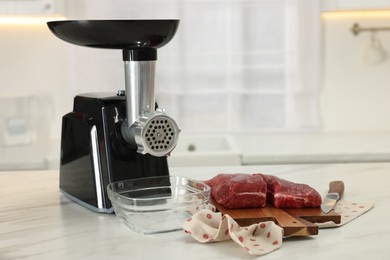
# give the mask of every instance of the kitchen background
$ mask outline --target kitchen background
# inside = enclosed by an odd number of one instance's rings
[[[169,160],[172,166],[186,165],[292,163],[315,162],[383,161],[390,160],[390,93],[390,30],[364,31],[355,36],[350,29],[356,23],[365,28],[390,27],[390,0],[361,1],[343,0],[228,0],[204,0],[200,1],[180,0],[126,0],[69,0],[65,1],[43,0],[24,0],[18,1],[0,0],[0,33],[1,37],[0,60],[0,169],[30,169],[57,168],[60,152],[59,143],[62,116],[72,110],[73,96],[80,93],[124,89],[124,74],[120,51],[85,48],[68,44],[53,36],[44,21],[63,19],[113,19],[178,18],[182,21],[173,41],[159,50],[156,85],[158,102],[177,121],[182,130],[181,141]]]

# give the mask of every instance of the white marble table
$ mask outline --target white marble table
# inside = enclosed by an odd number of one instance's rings
[[[157,259],[254,259],[258,257],[250,256],[234,243],[230,241],[210,244],[200,244],[182,231],[147,236],[136,234],[126,228],[113,214],[109,215],[94,213],[64,198],[58,190],[58,173],[54,171],[21,171],[17,172],[0,172],[0,259]],[[389,223],[390,209],[390,163],[368,163],[366,164],[335,164],[260,166],[246,166],[218,168],[172,168],[171,174],[183,175],[201,179],[208,178],[220,172],[243,172],[247,173],[260,172],[271,174],[293,181],[308,183],[321,193],[325,193],[329,181],[336,179],[343,179],[346,185],[345,200],[360,202],[375,202],[375,207],[364,215],[339,228],[329,229],[321,229],[318,236],[285,239],[280,249],[260,258],[267,259],[390,259],[390,227]]]

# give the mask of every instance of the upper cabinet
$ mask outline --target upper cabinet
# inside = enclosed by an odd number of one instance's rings
[[[371,10],[390,9],[390,0],[322,0],[322,10],[326,12],[327,11],[334,11],[355,10]]]
[[[9,16],[30,15],[53,15],[62,13],[63,6],[63,0],[0,0],[0,16]]]

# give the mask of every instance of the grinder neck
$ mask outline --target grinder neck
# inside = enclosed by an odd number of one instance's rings
[[[125,84],[127,105],[126,103],[127,111],[127,126],[130,127],[141,115],[149,114],[155,111],[155,68],[157,57],[157,50],[152,48],[140,48],[138,49],[123,50],[123,56],[125,72]]]
[[[155,64],[157,57],[156,49],[144,48],[130,50],[124,50],[123,54],[125,65],[125,75],[127,108],[127,119],[122,122],[121,129],[122,136],[126,142],[137,145],[137,152],[144,154],[149,154],[155,156],[167,156],[175,148],[180,130],[174,120],[165,114],[162,109],[155,110],[155,92],[154,88]]]

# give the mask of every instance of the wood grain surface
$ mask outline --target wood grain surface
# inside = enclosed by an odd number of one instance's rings
[[[278,225],[284,229],[284,237],[318,235],[318,227],[315,223],[323,223],[328,221],[332,221],[337,224],[341,222],[341,216],[332,210],[328,214],[323,213],[319,207],[317,208],[291,209],[292,208],[279,209],[269,205],[263,208],[228,209],[217,203],[211,198],[211,203],[223,214],[227,214],[237,221],[241,226],[246,226],[265,221],[273,221]]]

